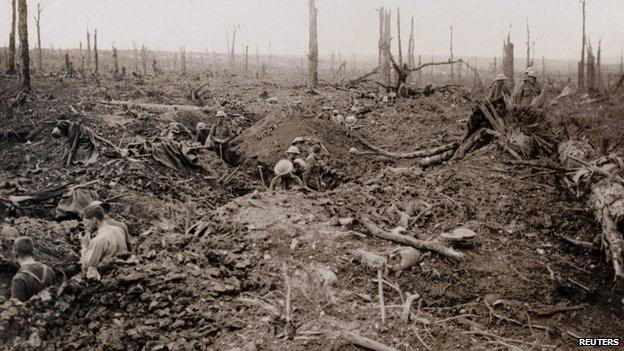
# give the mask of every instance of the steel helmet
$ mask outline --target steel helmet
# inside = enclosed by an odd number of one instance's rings
[[[497,81],[505,80],[507,79],[505,75],[501,73],[497,75],[495,79]]]
[[[299,148],[296,146],[293,145],[288,148],[287,153],[292,154],[298,154],[296,155],[300,154]]]
[[[537,71],[532,67],[528,67],[526,71],[526,75],[529,77],[537,78]]]
[[[299,137],[294,138],[292,142],[291,141],[291,145],[301,144],[305,142],[304,138],[297,136]]]
[[[303,159],[299,158],[297,158],[292,162],[299,167],[304,168],[306,167],[306,163]]]
[[[285,159],[281,159],[276,165],[275,164],[274,171],[277,176],[282,176],[292,172],[294,168],[293,163],[290,161]]]
[[[221,110],[219,110],[218,112],[217,110],[216,117],[225,117],[227,116],[225,112]]]
[[[207,128],[207,127],[206,123],[202,122],[198,122],[196,126],[196,130],[202,130]]]

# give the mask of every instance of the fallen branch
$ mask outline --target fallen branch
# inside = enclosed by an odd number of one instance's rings
[[[31,195],[9,196],[8,200],[15,206],[27,201],[38,202],[44,201],[49,199],[59,197],[70,191],[74,189],[87,187],[91,185],[95,184],[99,181],[97,180],[87,182],[76,185],[72,185],[66,184],[54,189],[40,192],[40,193]]]
[[[411,307],[414,301],[418,300],[421,296],[417,293],[413,294],[408,294],[408,295],[403,306],[403,308],[401,314],[401,319],[404,323],[408,323],[411,313]]]
[[[361,76],[349,81],[344,85],[353,85],[358,83],[375,74],[378,72],[378,66],[371,71],[367,73],[366,73]]]
[[[387,240],[421,249],[435,252],[447,257],[455,259],[463,258],[464,254],[440,243],[435,241],[429,241],[421,240],[408,236],[384,231],[374,224],[367,216],[363,215],[360,219],[361,222],[372,235]]]
[[[398,349],[391,347],[369,338],[350,332],[345,331],[341,333],[341,338],[347,342],[352,344],[358,346],[371,350],[376,351],[398,351]]]
[[[158,104],[144,103],[132,101],[116,101],[99,101],[98,103],[106,105],[118,106],[122,106],[129,109],[130,108],[137,107],[146,110],[158,113],[162,113],[174,111],[186,111],[191,112],[196,111],[200,111],[201,107],[190,105],[174,105]]]
[[[442,153],[424,158],[420,160],[419,164],[421,167],[425,167],[433,165],[439,164],[450,159],[451,159],[455,152],[455,151],[456,150],[452,149]]]
[[[455,142],[450,143],[428,149],[423,149],[411,152],[393,152],[386,150],[374,145],[360,137],[356,137],[360,143],[379,154],[389,157],[398,158],[413,158],[430,156],[442,153],[443,152],[457,148],[458,144]]]
[[[486,129],[482,128],[476,132],[471,135],[461,143],[457,149],[456,149],[454,154],[452,155],[451,160],[460,159],[464,157],[482,138],[486,133]]]
[[[384,303],[383,282],[383,270],[379,269],[377,272],[378,286],[378,290],[380,309],[381,314],[382,324],[386,324],[385,323],[386,316]]]

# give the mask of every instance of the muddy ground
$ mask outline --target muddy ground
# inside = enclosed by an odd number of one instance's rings
[[[348,151],[353,147],[363,149],[356,136],[392,151],[410,151],[457,141],[479,93],[468,88],[417,99],[380,100],[377,87],[369,82],[352,89],[324,84],[314,92],[277,78],[260,81],[251,77],[215,75],[199,99],[192,100],[188,87],[201,85],[201,78],[172,75],[117,81],[105,77],[97,84],[91,79],[36,77],[24,104],[10,109],[16,79],[0,76],[3,94],[0,167],[1,197],[33,193],[67,183],[76,184],[98,179],[94,187],[101,199],[113,198],[113,215],[129,224],[134,251],[104,265],[101,282],[86,279],[78,266],[80,223],[75,220],[57,222],[51,214],[55,201],[4,209],[5,221],[35,240],[37,258],[67,274],[67,282],[23,304],[8,300],[8,286],[17,266],[10,252],[12,240],[1,237],[0,266],[0,332],[2,349],[203,350],[353,350],[345,332],[355,333],[401,350],[575,349],[575,335],[586,337],[621,337],[624,300],[621,286],[612,282],[613,273],[601,254],[570,245],[560,235],[592,242],[600,228],[585,210],[584,199],[574,197],[556,172],[507,164],[511,157],[495,145],[486,145],[462,159],[419,170],[417,159],[394,159],[376,155],[356,155]],[[148,157],[133,161],[104,153],[95,165],[65,167],[61,164],[62,142],[49,136],[54,122],[60,118],[80,122],[121,148],[138,136],[146,138],[159,135],[172,120],[193,128],[198,120],[211,124],[213,116],[195,112],[154,113],[140,108],[109,105],[110,100],[203,106],[245,118],[227,164],[210,152],[201,156],[209,170],[177,173]],[[417,266],[384,275],[385,324],[380,317],[377,273],[352,258],[358,248],[390,257],[399,245],[369,235],[359,223],[341,225],[339,219],[367,215],[386,231],[396,227],[396,219],[386,211],[394,205],[414,213],[406,234],[430,241],[460,226],[477,232],[476,244],[460,249],[466,256],[458,261],[423,251]],[[622,140],[624,105],[619,97],[595,99],[577,93],[545,111],[560,137],[566,132],[589,137],[596,146],[609,139],[612,145]],[[264,184],[271,175],[272,167],[296,135],[318,139],[328,151],[331,172],[325,175],[327,190],[307,193],[294,190],[266,193]],[[421,295],[412,306],[410,322],[401,321],[402,307],[409,293]],[[340,125],[329,119],[334,110],[344,116],[355,115],[355,122]],[[196,236],[185,231],[200,219],[208,229]]]

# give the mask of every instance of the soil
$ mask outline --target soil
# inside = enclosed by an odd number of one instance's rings
[[[347,330],[402,350],[506,349],[512,345],[520,349],[575,349],[577,335],[585,337],[620,337],[624,312],[624,292],[602,254],[573,246],[560,238],[564,236],[592,242],[601,229],[585,209],[585,202],[570,191],[557,173],[504,163],[512,157],[495,144],[486,145],[463,158],[420,170],[417,159],[399,159],[350,153],[352,147],[363,149],[358,137],[389,150],[406,152],[458,141],[478,93],[467,88],[458,93],[446,92],[416,99],[404,98],[384,102],[375,95],[379,88],[368,82],[350,90],[325,84],[314,91],[288,83],[278,76],[264,81],[244,76],[215,75],[201,100],[190,100],[188,86],[201,84],[194,76],[169,75],[120,81],[37,77],[24,105],[9,109],[15,77],[0,77],[4,90],[0,132],[0,197],[35,193],[67,183],[76,184],[98,179],[95,189],[102,200],[113,197],[111,215],[129,224],[134,250],[100,266],[101,281],[88,280],[78,265],[81,225],[77,220],[57,221],[52,216],[55,200],[3,210],[1,218],[35,240],[36,258],[65,273],[67,281],[22,304],[8,299],[10,279],[18,267],[11,253],[12,239],[0,237],[0,345],[2,349],[203,350],[356,350],[343,338]],[[193,131],[198,120],[210,125],[218,108],[242,119],[227,163],[208,151],[200,156],[207,169],[176,173],[148,157],[132,160],[104,152],[93,166],[62,166],[62,141],[49,135],[56,119],[78,121],[121,148],[137,137],[148,138],[163,134],[170,122],[180,122]],[[352,258],[358,248],[391,258],[399,245],[369,235],[362,225],[343,220],[367,214],[385,231],[397,227],[396,218],[387,211],[393,205],[409,213],[413,221],[404,234],[432,241],[460,226],[477,232],[475,245],[458,249],[466,256],[457,261],[423,251],[417,265],[402,271],[384,274],[385,324],[380,315],[377,273]],[[594,99],[577,93],[545,111],[559,138],[566,133],[588,137],[597,146],[606,140],[622,151],[622,98]],[[327,189],[316,192],[292,190],[266,191],[273,167],[296,136],[321,141],[328,159]],[[146,103],[209,106],[211,113],[177,111],[162,113],[101,103],[112,99]],[[401,321],[402,306],[408,294],[420,294],[408,323]],[[337,124],[330,116],[337,114],[357,117],[353,123]],[[208,230],[194,235],[187,230],[200,220]],[[554,307],[572,307],[569,311],[547,312]]]

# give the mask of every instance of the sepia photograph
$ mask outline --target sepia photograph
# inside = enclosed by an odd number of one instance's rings
[[[617,350],[624,346],[624,0],[0,0],[0,350],[265,351],[406,351],[467,350],[482,351]]]

